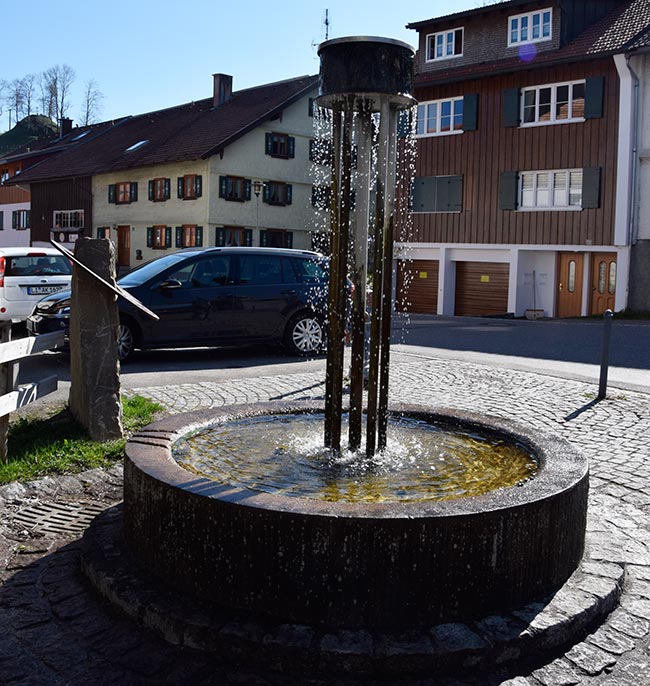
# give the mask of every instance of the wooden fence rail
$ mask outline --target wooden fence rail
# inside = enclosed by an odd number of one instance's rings
[[[35,382],[16,386],[19,365],[17,361],[33,354],[63,346],[64,342],[64,335],[63,331],[37,336],[10,340],[11,334],[11,322],[1,322],[0,327],[0,393],[4,393],[0,397],[0,461],[5,462],[7,458],[7,431],[10,413],[56,390],[58,385],[58,380],[56,376],[50,376]]]

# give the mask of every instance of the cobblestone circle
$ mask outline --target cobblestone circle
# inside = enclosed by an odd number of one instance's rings
[[[405,351],[392,355],[391,398],[396,401],[468,410],[525,421],[537,429],[555,432],[583,450],[591,460],[590,513],[590,582],[574,594],[575,603],[598,594],[598,578],[609,579],[624,567],[626,574],[619,606],[585,639],[543,664],[532,664],[523,656],[511,666],[469,677],[426,678],[408,682],[412,686],[572,686],[650,686],[650,395],[610,389],[607,399],[595,403],[595,385],[570,380],[464,362],[434,359]],[[348,679],[296,679],[271,672],[261,673],[167,643],[110,609],[91,589],[79,569],[80,534],[90,517],[121,499],[121,464],[109,469],[0,487],[0,685],[32,686],[104,684],[148,685],[169,684],[280,686],[294,684],[352,686]],[[131,391],[159,401],[171,413],[231,404],[323,398],[322,374],[298,374],[138,389]],[[396,678],[362,683],[405,683]]]

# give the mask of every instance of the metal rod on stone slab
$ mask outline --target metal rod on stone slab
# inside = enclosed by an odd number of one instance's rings
[[[331,197],[330,210],[330,252],[328,298],[328,343],[326,369],[326,379],[324,437],[325,447],[338,450],[340,443],[340,438],[336,440],[336,407],[338,403],[338,365],[339,347],[336,343],[338,333],[339,313],[338,272],[340,268],[340,204],[339,199],[341,162],[340,157],[340,146],[342,111],[340,105],[333,109],[332,116],[332,127],[333,149],[331,183],[330,193]]]
[[[330,271],[330,304],[334,306],[329,311],[331,341],[328,342],[328,382],[331,375],[330,406],[326,410],[326,446],[337,452],[340,451],[341,430],[345,319],[347,304],[347,266],[350,214],[351,180],[352,110],[349,105],[343,112],[339,112],[341,119],[338,123],[338,128],[342,135],[337,135],[336,127],[334,131],[334,155],[333,176],[338,179],[337,185],[340,190],[337,201],[332,205],[337,207],[338,221],[338,236],[333,245],[331,258],[333,267]]]
[[[386,135],[388,122],[382,117],[379,130],[379,149],[377,159],[376,206],[374,236],[373,304],[371,318],[370,347],[367,420],[366,433],[366,455],[371,458],[375,452],[377,444],[377,432],[380,374],[379,363],[381,351],[381,325],[383,293],[383,274],[384,270],[383,253],[383,236],[386,206],[385,202],[386,192],[386,157],[381,147]]]
[[[385,102],[382,106],[381,114],[382,120],[386,118],[387,126],[384,132],[386,144],[384,150],[386,160],[383,170],[386,176],[385,182],[383,239],[382,254],[382,300],[380,358],[379,365],[381,372],[379,388],[378,415],[378,448],[381,452],[386,446],[387,436],[390,342],[391,329],[392,303],[394,228],[394,223],[393,219],[396,181],[396,136],[397,114],[396,108]]]
[[[370,190],[370,175],[372,144],[372,129],[371,114],[369,110],[357,114],[357,158],[355,222],[355,229],[352,235],[352,246],[353,262],[351,279],[354,287],[350,330],[352,339],[350,374],[349,447],[350,451],[355,452],[360,448],[362,437],[363,415],[363,393],[364,371],[367,264]]]
[[[611,328],[613,316],[612,310],[607,309],[603,315],[604,322],[603,325],[603,332],[600,373],[598,397],[599,401],[606,398],[608,373],[610,341],[611,337]]]

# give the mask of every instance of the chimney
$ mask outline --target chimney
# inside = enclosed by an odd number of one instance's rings
[[[72,119],[63,117],[59,121],[59,138],[62,138],[71,132],[72,128]]]
[[[213,74],[213,87],[214,92],[213,105],[215,108],[225,103],[231,98],[232,92],[232,85],[233,77],[229,75],[218,73]]]

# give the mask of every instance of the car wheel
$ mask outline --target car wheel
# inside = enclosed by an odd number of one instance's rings
[[[326,347],[326,337],[324,328],[320,320],[311,313],[305,312],[293,317],[289,323],[285,336],[285,345],[292,354],[303,355],[313,354],[321,352]]]
[[[128,324],[121,322],[119,326],[118,335],[118,358],[120,362],[123,362],[130,358],[135,348],[135,337],[132,329]]]

